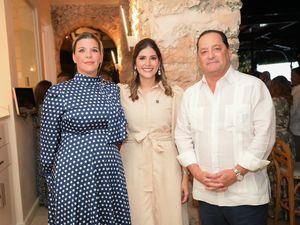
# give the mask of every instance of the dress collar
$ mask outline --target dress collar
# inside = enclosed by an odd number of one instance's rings
[[[160,81],[157,83],[152,87],[151,86],[151,91],[154,89],[159,88],[163,90],[164,92],[165,90],[165,89],[161,81]],[[138,91],[141,92],[142,92],[140,87],[138,87]]]
[[[98,74],[97,77],[91,77],[80,73],[76,73],[74,77],[74,80],[85,84],[95,84],[102,81],[102,79]]]
[[[159,87],[160,88],[164,91],[165,91],[165,89],[161,81],[159,81],[153,88]]]

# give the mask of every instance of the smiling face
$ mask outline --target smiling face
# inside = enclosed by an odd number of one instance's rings
[[[136,58],[135,64],[136,70],[137,70],[141,80],[149,79],[154,80],[157,72],[160,65],[160,62],[156,53],[154,49],[150,47],[146,47],[139,52]]]
[[[220,78],[225,75],[226,72],[230,66],[231,51],[227,47],[222,40],[222,37],[218,33],[210,32],[212,33],[207,33],[200,38],[198,42],[198,48],[199,46],[198,53],[199,63],[200,67],[204,73],[208,77],[213,77]]]
[[[98,43],[95,39],[91,38],[85,38],[80,40],[76,43],[76,44],[73,55],[73,59],[74,61],[77,65],[77,71],[82,74],[93,77],[96,77],[97,75],[99,65],[102,63],[102,53],[100,47]]]

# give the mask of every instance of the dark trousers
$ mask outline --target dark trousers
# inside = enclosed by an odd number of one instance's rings
[[[234,206],[219,206],[206,203],[207,202],[199,201],[199,209],[200,215],[201,225],[267,225],[267,216],[268,204],[255,206],[248,205]]]

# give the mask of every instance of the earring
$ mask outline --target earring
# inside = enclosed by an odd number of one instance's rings
[[[161,71],[159,67],[158,72],[158,76],[161,76]]]
[[[137,69],[135,68],[133,72],[135,78],[136,76],[137,78]]]

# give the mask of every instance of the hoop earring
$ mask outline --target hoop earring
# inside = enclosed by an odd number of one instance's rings
[[[159,67],[158,72],[158,76],[161,76],[161,71]]]

